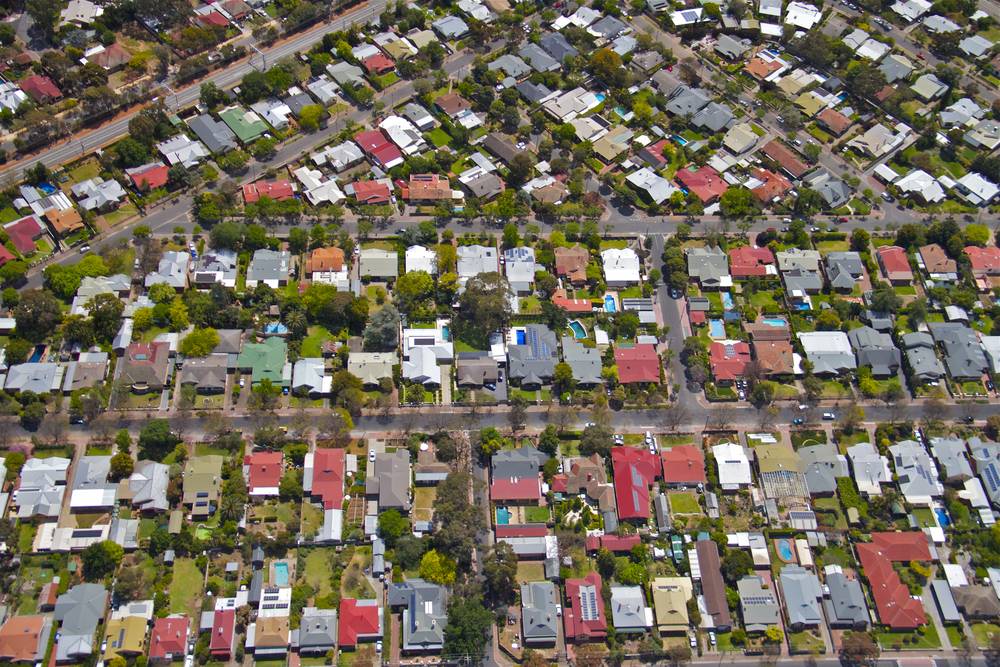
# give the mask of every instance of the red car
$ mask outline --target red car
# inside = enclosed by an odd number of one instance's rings
[[[773,228],[768,228],[767,232],[768,231],[772,232],[776,231],[776,229],[772,227]]]
[[[926,60],[926,59],[924,55],[925,54],[919,53],[916,56],[922,60]]]
[[[849,219],[845,217],[841,217],[838,221],[842,223],[846,223],[849,222]]]
[[[668,71],[672,71],[673,70],[673,66],[672,65],[667,67]]]

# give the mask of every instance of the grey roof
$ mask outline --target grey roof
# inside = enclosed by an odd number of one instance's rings
[[[263,570],[258,570],[253,573],[248,595],[248,602],[254,606],[258,605],[260,602],[263,589]]]
[[[557,342],[554,334],[547,326],[539,324],[530,324],[525,327],[525,345],[508,345],[509,374],[511,378],[519,379],[525,384],[543,384],[553,376],[555,364],[558,360]]]
[[[772,589],[763,589],[763,579],[757,575],[745,575],[737,584],[743,616],[745,631],[750,632],[759,632],[777,624],[779,616],[779,608]]]
[[[395,452],[377,454],[374,462],[369,465],[369,473],[366,479],[366,494],[378,494],[379,509],[400,508],[409,509],[409,488],[411,484],[410,463],[410,452],[406,449],[399,449]]]
[[[127,551],[134,550],[138,548],[137,536],[140,523],[138,519],[125,519],[117,517],[112,520],[109,531],[108,540],[114,542]]]
[[[304,653],[319,652],[324,653],[335,648],[338,636],[336,617],[338,612],[333,609],[320,609],[313,607],[307,607],[303,609],[299,628],[298,643],[299,651]]]
[[[722,278],[730,275],[727,253],[719,247],[690,247],[687,252],[688,273],[693,278],[697,278],[701,283],[716,284],[720,283]]]
[[[287,280],[289,275],[290,252],[286,251],[275,251],[268,249],[258,249],[254,254],[247,272],[247,282],[259,282]]]
[[[752,42],[747,39],[738,40],[726,34],[721,34],[714,47],[715,51],[724,55],[730,60],[739,60],[752,46]]]
[[[710,100],[705,93],[698,89],[693,89],[685,85],[678,86],[671,94],[671,97],[666,106],[667,110],[675,115],[695,114],[710,103]]]
[[[433,117],[425,107],[412,103],[408,103],[402,110],[402,114],[419,128],[429,124],[433,126]]]
[[[132,505],[141,511],[149,511],[162,512],[170,509],[170,504],[167,500],[166,493],[169,480],[169,466],[164,464],[146,460],[137,461],[129,481],[129,490],[133,494]]]
[[[853,627],[866,627],[870,622],[870,616],[860,581],[856,579],[850,580],[841,572],[835,572],[826,574],[826,584],[830,590],[830,596],[824,602],[830,625],[836,627],[847,625]]]
[[[234,288],[238,275],[238,256],[235,251],[228,249],[217,249],[213,250],[206,250],[205,254],[201,255],[196,262],[194,274],[194,281],[199,284],[219,282],[221,283],[230,282]]]
[[[857,277],[864,275],[864,264],[858,252],[852,251],[834,251],[827,253],[825,258],[828,266],[835,264],[841,264],[850,275]]]
[[[930,438],[931,452],[943,469],[947,481],[959,481],[973,477],[973,472],[967,456],[967,448],[964,440],[952,437],[942,438]]]
[[[880,348],[889,348],[894,347],[892,337],[888,334],[881,333],[870,327],[864,326],[852,330],[847,334],[853,348],[858,349],[867,347]]]
[[[612,39],[626,29],[626,24],[619,20],[611,16],[607,16],[588,27],[588,31],[602,35],[605,39]]]
[[[884,60],[878,68],[885,76],[888,83],[890,84],[899,79],[907,77],[913,71],[913,67],[906,63],[903,57],[890,56]]]
[[[871,368],[873,376],[878,377],[882,377],[895,376],[901,364],[901,355],[899,350],[894,347],[890,348],[874,348],[866,347],[857,351],[857,363],[859,367],[866,366]]]
[[[91,654],[94,650],[94,635],[99,623],[103,618],[109,594],[102,584],[81,584],[69,589],[67,593],[59,596],[55,602],[54,619],[61,622],[61,635],[56,648],[56,660],[66,662],[78,657]]]
[[[461,182],[471,193],[475,198],[480,199],[488,200],[502,192],[504,188],[502,183],[497,175],[492,173],[488,173],[480,175],[476,179]]]
[[[219,336],[219,343],[212,351],[213,354],[237,354],[242,351],[243,334],[243,330],[237,329],[220,329],[216,331]]]
[[[706,106],[695,114],[691,122],[694,126],[709,129],[713,134],[719,132],[724,129],[732,123],[735,117],[730,107],[716,102],[711,102]]]
[[[526,80],[517,84],[515,88],[529,103],[536,103],[552,94],[552,91],[547,88],[544,84],[535,84],[530,82],[530,80]]]
[[[553,583],[548,581],[542,582],[537,581],[524,584],[520,586],[522,606],[522,631],[525,644],[539,643],[546,644],[555,642],[558,636],[559,621],[556,612],[556,602],[555,587]]]
[[[941,360],[937,357],[933,337],[921,331],[909,334],[903,334],[902,340],[909,365],[912,369],[915,376],[925,381],[937,380],[945,375],[945,370]]]
[[[462,36],[468,32],[468,27],[466,23],[457,17],[450,15],[436,20],[431,24],[432,28],[439,32],[446,39],[451,40]]]
[[[906,440],[889,447],[888,451],[893,460],[898,483],[901,491],[909,502],[914,502],[942,495],[943,491],[938,481],[938,472],[933,462],[922,444],[913,440]]]
[[[446,601],[446,589],[442,586],[430,583],[415,577],[401,584],[390,584],[388,591],[388,604],[392,607],[405,607],[402,617],[403,634],[401,647],[403,651],[428,650],[439,650],[443,648],[444,638],[444,628],[447,624]]]
[[[813,189],[819,193],[827,203],[830,208],[838,208],[850,198],[851,192],[849,186],[838,178],[831,177],[826,179],[819,183],[814,185]]]
[[[255,564],[256,563],[263,563],[265,559],[265,552],[262,546],[258,544],[259,545],[255,545],[252,551],[251,562]]]
[[[817,625],[823,621],[819,601],[824,596],[818,577],[798,564],[785,566],[781,571],[780,578],[781,588],[789,620],[791,625],[804,625],[808,626]]]
[[[345,61],[327,65],[326,69],[331,78],[343,87],[349,85],[353,88],[359,88],[364,85],[364,74],[363,69]]]
[[[802,268],[796,268],[791,270],[782,272],[782,277],[785,283],[786,291],[791,292],[795,290],[801,290],[805,292],[812,292],[819,291],[823,286],[823,281],[818,272],[809,271]]]
[[[530,72],[531,67],[524,62],[521,58],[509,54],[505,54],[492,62],[488,67],[489,71],[503,70],[507,75],[516,79]]]
[[[989,369],[988,363],[975,332],[966,325],[957,323],[932,323],[928,325],[935,340],[944,347],[944,358],[950,375],[957,381],[978,379]]]
[[[297,119],[305,107],[314,105],[317,103],[306,93],[298,93],[300,94],[293,95],[285,99],[284,102],[290,109]]]
[[[164,253],[158,264],[157,271],[148,274],[145,278],[145,286],[149,287],[162,282],[176,289],[183,289],[187,287],[188,271],[191,254],[187,252],[169,251]]]
[[[603,381],[602,374],[602,360],[600,352],[595,348],[585,347],[582,342],[573,339],[568,336],[563,336],[562,342],[563,346],[563,360],[573,369],[573,376],[577,383],[583,385],[599,384]]]
[[[539,45],[554,58],[562,64],[566,56],[579,56],[578,50],[570,44],[562,34],[557,32],[543,34],[539,39]]]
[[[194,385],[198,393],[220,393],[225,390],[228,374],[230,354],[211,354],[204,357],[187,359],[181,371],[181,376],[180,380],[182,385]]]
[[[626,586],[611,584],[611,593],[612,624],[617,633],[628,632],[643,632],[647,630],[646,607],[642,589],[638,586]]]
[[[666,531],[670,529],[672,525],[668,501],[666,494],[658,493],[654,498],[654,505],[657,529],[661,531]]]
[[[931,588],[943,621],[947,623],[952,622],[956,623],[961,622],[962,617],[958,609],[951,589],[947,581],[943,579],[937,579],[929,583]]]
[[[187,120],[188,125],[205,145],[211,153],[224,153],[237,148],[235,141],[235,135],[225,123],[215,120],[207,114]]]
[[[539,72],[548,72],[557,70],[561,68],[561,64],[547,53],[538,45],[532,43],[528,43],[520,48],[519,53],[520,58],[525,62],[529,64],[531,68]]]
[[[891,313],[871,311],[870,309],[865,311],[862,319],[868,322],[871,328],[879,332],[886,332],[891,330],[893,325],[894,319]]]
[[[503,254],[505,261],[505,272],[512,288],[516,292],[528,292],[531,288],[531,284],[535,281],[536,266],[534,249],[522,246],[505,250]]]
[[[9,391],[31,391],[37,394],[58,392],[62,385],[64,369],[55,363],[25,363],[12,366],[8,369],[3,388]]]
[[[493,455],[492,460],[493,472],[492,479],[507,479],[536,477],[539,470],[549,457],[532,446],[528,445],[514,450],[502,450]]]
[[[830,445],[819,445],[799,449],[798,453],[802,459],[807,486],[811,495],[835,493],[837,489],[837,478],[850,477],[846,457],[837,453]]]

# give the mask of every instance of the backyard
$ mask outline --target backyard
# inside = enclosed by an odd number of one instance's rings
[[[670,503],[672,511],[679,514],[701,514],[701,508],[695,496],[689,493],[680,493],[670,495]]]
[[[170,613],[185,613],[193,618],[200,609],[200,600],[204,586],[204,573],[196,567],[194,558],[176,558],[173,568],[173,578],[171,589],[174,593],[170,600]]]

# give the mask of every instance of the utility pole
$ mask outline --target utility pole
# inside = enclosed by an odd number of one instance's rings
[[[267,68],[266,61],[266,57],[265,53],[260,50],[256,45],[250,43],[249,47],[255,51],[255,52],[261,56],[263,63],[263,68],[258,71],[264,72]],[[252,61],[252,56],[250,60]],[[249,63],[253,66],[251,62]]]

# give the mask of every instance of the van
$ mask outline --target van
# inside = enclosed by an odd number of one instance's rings
[[[648,443],[652,443],[652,435],[650,431],[646,431],[645,436],[645,441]]]

